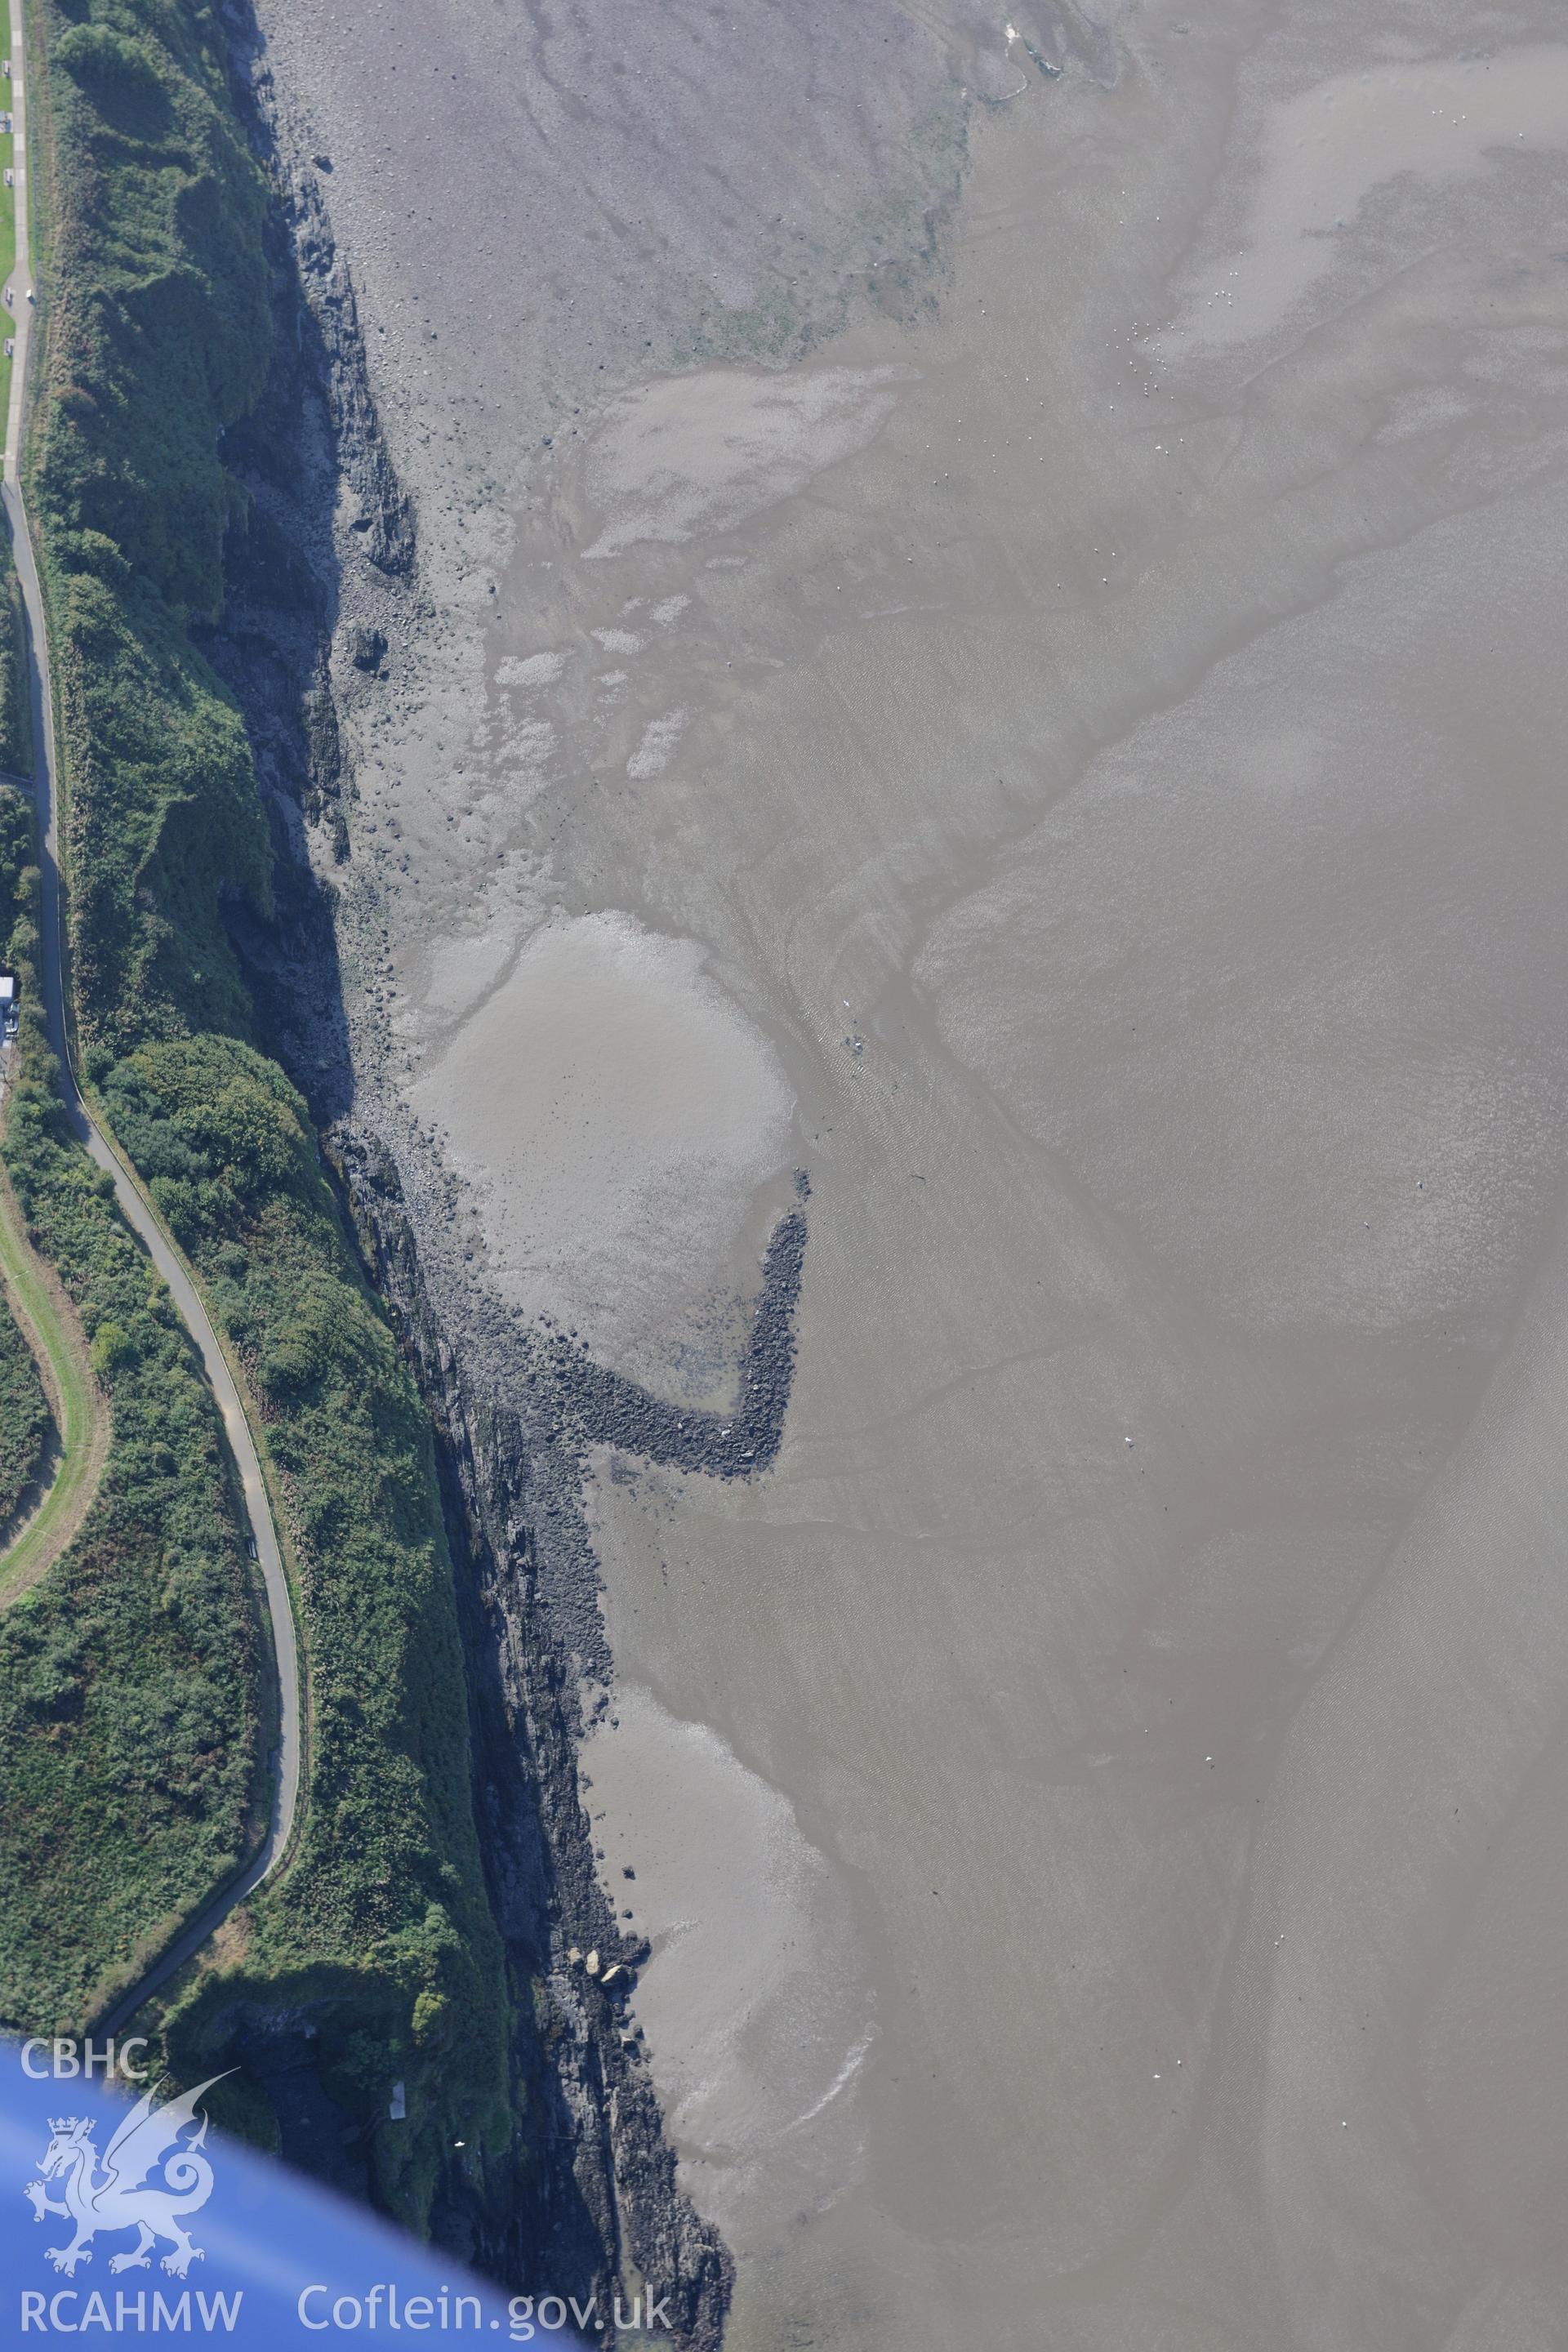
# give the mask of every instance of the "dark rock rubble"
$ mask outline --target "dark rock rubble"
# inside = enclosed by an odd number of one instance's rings
[[[365,1070],[375,1063],[374,1003],[345,984],[344,955],[363,967],[350,820],[354,789],[339,720],[344,697],[382,692],[420,614],[416,523],[379,430],[349,277],[332,241],[317,158],[293,152],[248,8],[228,0],[236,90],[277,193],[268,231],[276,326],[274,367],[256,409],[229,437],[226,457],[244,489],[227,548],[227,608],[203,647],[236,697],[247,726],[275,846],[275,911],[265,921],[236,903],[231,923],[267,1038],[312,1106],[361,1241],[432,1412],[458,1584],[468,1673],[478,1813],[494,1908],[508,1946],[515,1988],[518,2146],[507,2176],[479,2193],[455,2175],[436,2198],[437,2239],[521,2290],[597,2297],[606,2312],[618,2282],[645,2282],[664,2300],[673,2341],[706,2352],[721,2344],[733,2270],[726,2249],[680,2191],[636,2017],[636,1982],[647,1948],[626,1931],[599,1880],[578,1774],[577,1745],[612,1676],[583,1489],[592,1447],[683,1472],[734,1479],[763,1475],[777,1456],[794,1371],[795,1308],[806,1241],[806,1179],[771,1236],[729,1412],[682,1408],[596,1362],[561,1331],[527,1325],[476,1279],[432,1297],[398,1160],[366,1108]],[[303,2042],[289,2064],[310,2075]]]

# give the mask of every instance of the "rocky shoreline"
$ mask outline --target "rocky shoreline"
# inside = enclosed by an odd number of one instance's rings
[[[226,616],[201,645],[243,709],[274,839],[276,906],[268,922],[234,907],[231,924],[271,1046],[307,1097],[434,1421],[464,1627],[480,1827],[492,1903],[508,1948],[514,1992],[513,2159],[479,2198],[457,2175],[438,2192],[432,2217],[438,2240],[518,2287],[611,2304],[617,2288],[658,2297],[673,2340],[705,2352],[721,2343],[734,2272],[726,2248],[681,2192],[631,2002],[647,1945],[624,1930],[601,1884],[578,1769],[578,1742],[608,1706],[612,1673],[583,1496],[589,1448],[602,1445],[688,1472],[745,1479],[776,1455],[795,1366],[794,1317],[806,1239],[806,1176],[768,1244],[732,1412],[683,1410],[590,1360],[569,1333],[530,1327],[479,1286],[443,1268],[443,1289],[458,1285],[461,1361],[421,1261],[415,1223],[438,1230],[450,1181],[433,1144],[390,1105],[374,1108],[383,1041],[376,969],[382,943],[374,882],[351,858],[352,774],[338,719],[345,698],[386,693],[421,614],[414,518],[380,435],[352,284],[332,240],[318,160],[294,152],[248,7],[227,6],[236,93],[277,192],[268,234],[276,324],[274,369],[263,397],[225,452],[248,499],[230,540]]]
[[[623,1931],[599,1880],[576,1762],[584,1726],[580,1676],[608,1675],[596,1607],[596,1572],[579,1497],[587,1422],[551,1371],[560,1343],[544,1341],[525,1407],[471,1391],[426,1292],[396,1172],[386,1150],[345,1123],[337,1135],[340,1166],[363,1241],[414,1363],[437,1430],[454,1549],[465,1567],[463,1603],[476,1767],[476,1801],[494,1907],[524,2003],[531,1983],[537,2041],[522,2053],[536,2170],[528,2197],[508,2212],[478,2216],[451,2204],[439,2218],[451,2241],[507,2278],[547,2278],[551,2292],[607,2294],[628,2274],[666,2300],[675,2339],[702,2348],[721,2343],[733,2272],[727,2251],[683,2197],[628,2003],[647,1947]]]

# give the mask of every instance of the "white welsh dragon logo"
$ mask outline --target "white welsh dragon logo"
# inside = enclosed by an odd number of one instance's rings
[[[79,2264],[91,2260],[90,2242],[97,2233],[138,2230],[135,2248],[110,2257],[110,2272],[148,2266],[155,2242],[168,2240],[174,2250],[163,2258],[162,2269],[182,2278],[204,2251],[192,2243],[181,2219],[203,2207],[214,2188],[211,2164],[203,2150],[208,2123],[205,2114],[193,2138],[182,2147],[177,2135],[194,2120],[197,2103],[220,2075],[156,2107],[150,2090],[118,2126],[99,2166],[92,2117],[51,2118],[51,2137],[39,2167],[39,2176],[24,2189],[39,2221],[48,2213],[72,2220],[76,2231],[69,2244],[46,2250],[56,2269],[73,2276]],[[60,2181],[64,2201],[50,2197],[46,2183]],[[148,2179],[162,2162],[162,2182]]]

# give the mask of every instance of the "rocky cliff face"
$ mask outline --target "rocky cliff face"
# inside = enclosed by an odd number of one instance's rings
[[[576,1759],[581,1735],[611,1703],[597,1573],[582,1504],[587,1450],[597,1444],[713,1476],[752,1476],[775,1455],[794,1366],[793,1317],[805,1240],[805,1180],[771,1241],[733,1412],[683,1412],[589,1360],[563,1332],[529,1328],[479,1287],[435,1305],[421,1266],[417,1234],[444,1217],[444,1174],[433,1145],[410,1130],[388,1139],[367,1110],[379,1049],[374,893],[355,870],[351,817],[355,788],[338,721],[344,697],[395,693],[400,650],[422,621],[415,522],[378,429],[352,285],[332,241],[318,162],[293,152],[247,9],[229,7],[236,92],[277,191],[269,236],[277,333],[270,381],[225,453],[247,498],[227,546],[227,606],[203,646],[243,709],[274,836],[276,908],[266,923],[235,908],[232,922],[269,1043],[311,1102],[362,1242],[434,1417],[464,1625],[479,1817],[494,1911],[507,1942],[514,1997],[515,2149],[479,2196],[456,2178],[437,2196],[432,2219],[439,2240],[521,2290],[595,2301],[607,2341],[615,2294],[657,2296],[674,2340],[699,2348],[721,2343],[732,2276],[729,2253],[679,2190],[634,2011],[644,1946],[624,1931],[599,1878]]]

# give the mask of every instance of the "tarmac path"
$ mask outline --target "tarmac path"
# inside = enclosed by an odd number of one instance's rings
[[[25,608],[41,877],[40,960],[47,1020],[70,1123],[89,1155],[111,1179],[119,1205],[167,1286],[197,1350],[217,1402],[241,1486],[250,1534],[264,1586],[278,1684],[273,1799],[269,1829],[257,1854],[187,1926],[100,2024],[112,2031],[195,1953],[229,1913],[269,1874],[289,1844],[298,1808],[301,1750],[299,1654],[290,1593],[260,1463],[237,1380],[186,1264],[130,1169],[83,1101],[73,1067],[67,1019],[58,850],[58,793],[46,614],[20,481],[18,466],[32,321],[24,44],[21,0],[9,0],[16,185],[15,349],[6,425],[3,485],[0,488]]]

